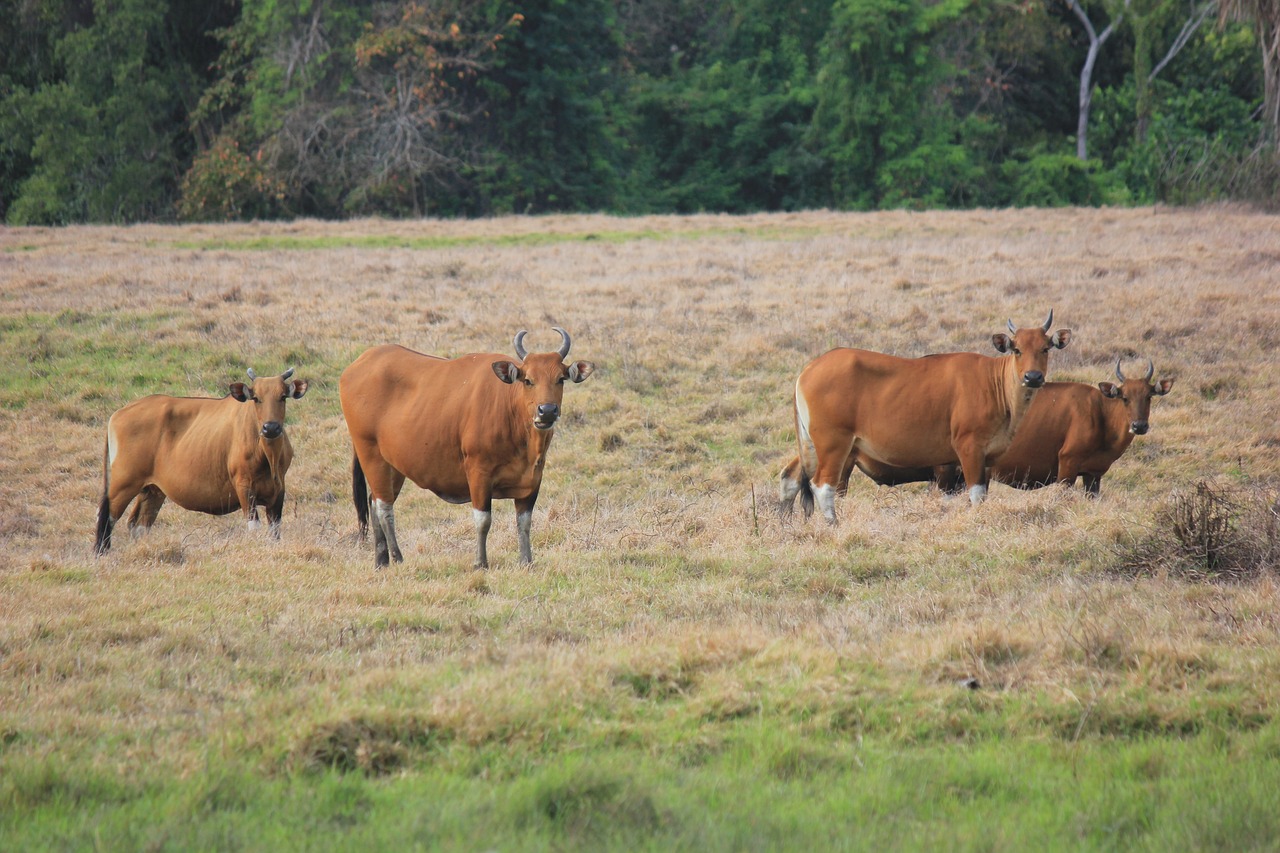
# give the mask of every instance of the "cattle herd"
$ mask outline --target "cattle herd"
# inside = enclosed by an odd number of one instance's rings
[[[960,352],[909,358],[838,347],[808,362],[795,381],[794,412],[798,454],[780,472],[780,511],[789,514],[798,496],[808,517],[816,504],[828,521],[835,523],[835,496],[845,491],[854,466],[882,486],[929,480],[950,493],[966,488],[974,505],[984,500],[990,478],[1023,489],[1082,480],[1087,493],[1096,497],[1102,477],[1138,435],[1146,433],[1152,397],[1169,393],[1172,379],[1153,384],[1154,365],[1149,362],[1143,379],[1126,378],[1117,358],[1114,383],[1045,382],[1050,352],[1071,341],[1069,328],[1051,333],[1053,311],[1042,325],[992,335],[999,357]],[[368,349],[343,371],[339,383],[340,404],[353,447],[352,491],[361,537],[372,526],[376,567],[403,560],[396,536],[394,504],[407,478],[451,503],[471,503],[476,534],[476,568],[488,567],[486,544],[494,499],[514,500],[521,564],[531,564],[530,525],[566,383],[584,382],[596,368],[588,361],[565,362],[572,342],[567,331],[555,327],[562,344],[554,353],[528,353],[523,329],[513,338],[517,361],[497,352],[444,359],[389,344]],[[292,448],[284,428],[286,402],[306,394],[308,382],[292,379],[293,367],[278,376],[259,377],[249,368],[250,384],[234,381],[223,399],[150,396],[123,406],[108,421],[94,551],[100,555],[110,549],[114,525],[137,498],[127,526],[136,535],[149,530],[166,498],[186,509],[220,516],[239,509],[252,529],[262,507],[272,536],[278,539]]]

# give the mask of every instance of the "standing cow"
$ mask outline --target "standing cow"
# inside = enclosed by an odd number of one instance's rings
[[[291,367],[280,376],[258,377],[251,367],[247,372],[252,384],[230,382],[228,396],[218,399],[152,395],[133,402],[116,411],[109,419],[104,457],[104,486],[97,519],[95,550],[99,555],[110,549],[113,527],[135,496],[139,498],[127,525],[133,533],[149,531],[166,498],[186,509],[220,516],[241,509],[251,529],[258,524],[257,506],[264,507],[272,537],[279,539],[286,477],[294,453],[284,429],[286,401],[303,397],[309,383],[291,379],[295,369]]]
[[[1098,497],[1101,479],[1130,446],[1135,436],[1147,434],[1152,399],[1170,393],[1174,380],[1165,378],[1153,385],[1154,365],[1150,361],[1143,379],[1125,378],[1118,358],[1114,372],[1120,383],[1100,382],[1097,387],[1076,382],[1048,382],[1039,390],[1008,449],[990,465],[989,478],[1018,488],[1033,489],[1059,483],[1070,486],[1079,477],[1088,495]],[[913,482],[935,482],[943,491],[958,492],[964,482],[956,464],[925,468],[897,468],[879,463],[855,452],[848,459],[838,489],[843,494],[854,466],[880,485],[897,485]],[[788,470],[798,471],[799,458],[789,463]]]
[[[987,465],[1007,449],[1036,392],[1044,383],[1050,349],[1066,347],[1072,334],[1068,328],[1049,335],[1053,310],[1041,327],[1017,329],[1008,321],[1010,335],[994,334],[991,342],[1004,357],[991,357],[973,353],[948,353],[909,359],[858,349],[836,348],[809,362],[797,379],[794,403],[800,465],[786,467],[780,477],[780,504],[785,513],[799,493],[807,516],[815,500],[829,522],[835,523],[834,501],[850,455],[856,452],[876,463],[897,468],[925,468],[957,462],[961,465],[972,504],[979,504],[987,495]]]
[[[1070,485],[1079,477],[1087,493],[1095,497],[1099,494],[1101,478],[1130,446],[1134,437],[1148,433],[1151,398],[1168,394],[1174,381],[1166,378],[1153,385],[1154,364],[1150,362],[1144,378],[1124,378],[1118,358],[1114,372],[1120,384],[1102,382],[1096,387],[1081,383],[1047,383],[1028,412],[1012,445],[992,466],[991,477],[1003,483],[1025,489],[1037,488],[1055,483]]]
[[[527,353],[523,344],[527,331],[521,330],[513,340],[519,364],[500,354],[468,354],[449,360],[389,344],[369,349],[344,370],[339,383],[340,403],[353,444],[353,498],[362,537],[373,517],[376,567],[403,560],[396,537],[393,507],[406,478],[451,503],[471,503],[477,539],[476,568],[488,568],[486,545],[494,499],[512,499],[515,505],[521,564],[531,564],[530,525],[566,382],[581,383],[591,375],[595,366],[586,360],[563,364],[572,343],[568,332],[555,327],[563,342],[557,353]]]

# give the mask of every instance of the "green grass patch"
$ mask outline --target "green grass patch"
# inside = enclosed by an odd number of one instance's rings
[[[243,251],[268,251],[281,250],[308,251],[343,248],[431,250],[480,246],[506,247],[539,246],[584,242],[619,243],[638,241],[695,240],[739,236],[774,240],[801,239],[818,235],[822,230],[812,227],[711,228],[682,231],[664,231],[651,229],[598,231],[575,233],[542,232],[532,233],[464,236],[334,235],[309,237],[289,236],[265,236],[237,239],[180,240],[162,243],[152,241],[151,246],[177,249]]]

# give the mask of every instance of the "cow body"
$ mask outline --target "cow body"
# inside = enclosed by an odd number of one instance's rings
[[[1048,335],[1053,312],[1042,328],[1016,329],[1009,323],[1012,336],[993,335],[993,344],[1005,357],[990,357],[974,353],[950,353],[911,359],[851,348],[834,349],[808,363],[797,380],[794,400],[799,466],[788,465],[781,475],[781,507],[785,513],[800,493],[807,513],[815,499],[829,522],[835,523],[834,499],[842,480],[846,482],[853,453],[866,458],[868,465],[890,469],[926,469],[955,462],[961,465],[973,504],[981,502],[987,492],[987,466],[1006,451],[1037,390],[1043,385],[1049,350],[1068,345],[1070,329]]]
[[[515,503],[522,564],[532,562],[529,530],[565,382],[583,382],[595,368],[589,361],[563,365],[569,344],[568,334],[559,329],[564,341],[560,352],[528,354],[523,350],[523,331],[515,337],[520,365],[500,353],[470,354],[447,360],[393,345],[375,347],[362,354],[342,374],[339,384],[341,405],[353,444],[353,496],[362,535],[373,517],[376,566],[403,559],[395,534],[393,506],[406,479],[452,503],[471,503],[477,534],[477,567],[488,567],[486,545],[493,499],[511,499]]]
[[[292,368],[280,377],[257,378],[250,370],[252,385],[235,382],[226,398],[189,398],[154,395],[133,402],[116,411],[108,421],[104,463],[104,488],[99,510],[95,550],[101,554],[110,549],[113,527],[133,499],[139,498],[128,524],[133,533],[148,531],[166,499],[189,510],[222,516],[240,508],[251,527],[257,525],[257,507],[265,509],[272,536],[278,539],[285,492],[284,479],[294,454],[284,427],[285,400],[305,395],[307,382],[290,379]]]
[[[1143,379],[1125,378],[1117,361],[1116,374],[1121,383],[1102,382],[1096,386],[1071,382],[1049,382],[1037,393],[1007,451],[991,463],[989,478],[1021,489],[1034,489],[1057,483],[1071,485],[1079,478],[1088,495],[1098,496],[1101,479],[1130,446],[1135,436],[1148,432],[1151,398],[1169,393],[1174,381],[1166,378],[1152,385],[1153,365]],[[853,453],[843,473],[842,491],[846,487],[852,468],[857,467],[880,485],[932,481],[945,491],[957,491],[963,480],[955,464],[930,468],[893,468]]]

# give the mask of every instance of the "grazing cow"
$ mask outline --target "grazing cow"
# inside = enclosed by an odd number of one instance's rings
[[[804,368],[797,379],[794,403],[800,465],[785,468],[780,479],[781,508],[786,513],[799,493],[807,516],[816,500],[828,522],[835,523],[834,500],[851,453],[857,452],[873,463],[898,468],[925,468],[957,462],[961,465],[972,504],[979,504],[987,493],[987,465],[1005,451],[1038,389],[1043,385],[1050,349],[1066,347],[1072,334],[1067,328],[1050,335],[1053,311],[1041,327],[1017,329],[1008,321],[1010,335],[994,334],[991,342],[1004,357],[991,357],[973,353],[948,353],[909,359],[859,349],[837,348],[817,357]]]
[[[1152,397],[1169,394],[1174,380],[1164,379],[1153,385],[1154,366],[1151,362],[1143,379],[1125,379],[1118,358],[1114,374],[1121,384],[1102,382],[1096,387],[1081,383],[1047,382],[1037,394],[1008,449],[990,465],[990,478],[1017,488],[1034,489],[1057,483],[1072,485],[1079,476],[1088,495],[1095,497],[1099,494],[1101,478],[1128,448],[1135,436],[1147,433]],[[932,481],[945,491],[958,491],[961,483],[960,472],[954,464],[930,468],[892,468],[853,453],[845,468],[839,488],[842,492],[855,465],[880,485],[897,485],[910,482]],[[789,467],[798,468],[798,458]]]
[[[113,527],[135,496],[139,498],[127,525],[134,534],[149,530],[167,497],[185,509],[216,515],[228,514],[239,507],[252,530],[258,523],[257,506],[264,507],[272,537],[278,539],[285,492],[284,480],[294,453],[284,429],[286,401],[303,397],[309,383],[290,379],[295,370],[291,367],[280,376],[258,377],[251,368],[247,371],[252,383],[232,382],[226,398],[189,398],[152,395],[133,402],[116,411],[109,419],[104,457],[104,487],[98,514],[95,549],[99,555],[110,549]]]
[[[563,364],[572,343],[567,332],[555,327],[563,342],[558,352],[527,354],[524,345],[525,329],[515,336],[514,345],[520,364],[501,354],[468,354],[450,360],[423,354],[395,345],[378,346],[363,353],[342,373],[339,384],[341,406],[353,444],[353,497],[362,538],[373,516],[376,567],[403,560],[396,537],[393,507],[406,478],[451,503],[471,503],[477,538],[476,568],[488,568],[486,545],[494,499],[512,499],[515,505],[521,564],[531,564],[530,525],[566,382],[581,383],[591,375],[595,366],[586,360]]]

